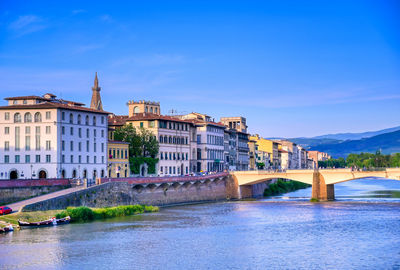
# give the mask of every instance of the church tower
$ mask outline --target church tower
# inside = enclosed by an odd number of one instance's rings
[[[98,82],[97,71],[95,75],[94,85],[92,88],[93,94],[92,92],[92,96],[90,108],[92,109],[101,110],[101,111],[103,110],[101,98],[100,93],[101,88],[99,86]]]

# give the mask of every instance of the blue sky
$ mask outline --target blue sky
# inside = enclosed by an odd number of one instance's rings
[[[117,114],[127,114],[126,101],[142,99],[160,101],[163,114],[174,108],[179,114],[193,111],[206,113],[215,117],[244,115],[247,119],[250,132],[267,137],[288,137],[313,136],[327,133],[368,131],[400,125],[400,5],[398,1],[371,1],[111,1],[0,1],[0,97],[51,92],[56,95],[90,104],[91,88],[95,71],[99,73],[104,109]]]

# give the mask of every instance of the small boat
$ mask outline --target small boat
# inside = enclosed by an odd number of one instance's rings
[[[36,222],[26,222],[18,220],[18,222],[19,226],[24,227],[43,227],[60,225],[67,224],[69,223],[71,219],[70,216],[67,216],[67,217],[59,219],[57,219],[54,217],[50,219],[44,221]]]
[[[0,228],[0,233],[7,232],[15,231],[14,230],[12,224],[8,224],[8,225],[2,228]]]

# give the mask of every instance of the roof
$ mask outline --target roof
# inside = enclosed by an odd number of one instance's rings
[[[118,141],[114,140],[108,140],[108,143],[119,144],[124,144],[129,145],[129,142]]]
[[[55,102],[60,101],[58,102],[68,103],[72,103],[76,105],[86,105],[83,103],[72,101],[61,99],[51,99],[39,96],[32,95],[30,96],[25,96],[11,97],[7,97],[3,99],[6,100],[22,100],[35,99],[44,101]],[[55,95],[48,93],[44,94],[47,95],[49,95],[53,97],[57,97]]]
[[[19,109],[58,109],[75,110],[80,111],[97,113],[106,114],[110,114],[109,112],[97,110],[80,106],[78,106],[66,104],[51,102],[43,102],[43,103],[27,105],[16,105],[0,106],[0,110]]]
[[[148,113],[138,113],[131,116],[123,115],[118,116],[116,115],[110,116],[108,119],[110,125],[123,125],[127,122],[132,121],[136,121],[155,120],[164,120],[177,122],[194,124],[192,122],[192,121],[180,119],[175,117],[169,116],[165,116],[156,114]]]

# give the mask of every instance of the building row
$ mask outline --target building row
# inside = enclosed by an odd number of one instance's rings
[[[195,112],[183,115],[162,115],[160,102],[149,101],[128,101],[128,115],[117,115],[103,110],[98,79],[96,72],[90,108],[85,107],[83,103],[61,99],[50,93],[39,96],[29,96],[7,97],[8,105],[0,107],[0,179],[35,178],[85,178],[93,181],[98,177],[131,177],[129,158],[129,143],[114,140],[114,131],[126,125],[150,130],[159,143],[159,151],[157,155],[156,175],[164,176],[237,170],[276,169],[274,170],[310,168],[320,159],[330,158],[325,154],[308,152],[300,146],[288,141],[280,140],[267,140],[257,135],[249,136],[245,117],[222,117],[218,123],[209,115]],[[141,166],[140,175],[147,175],[147,169]]]

